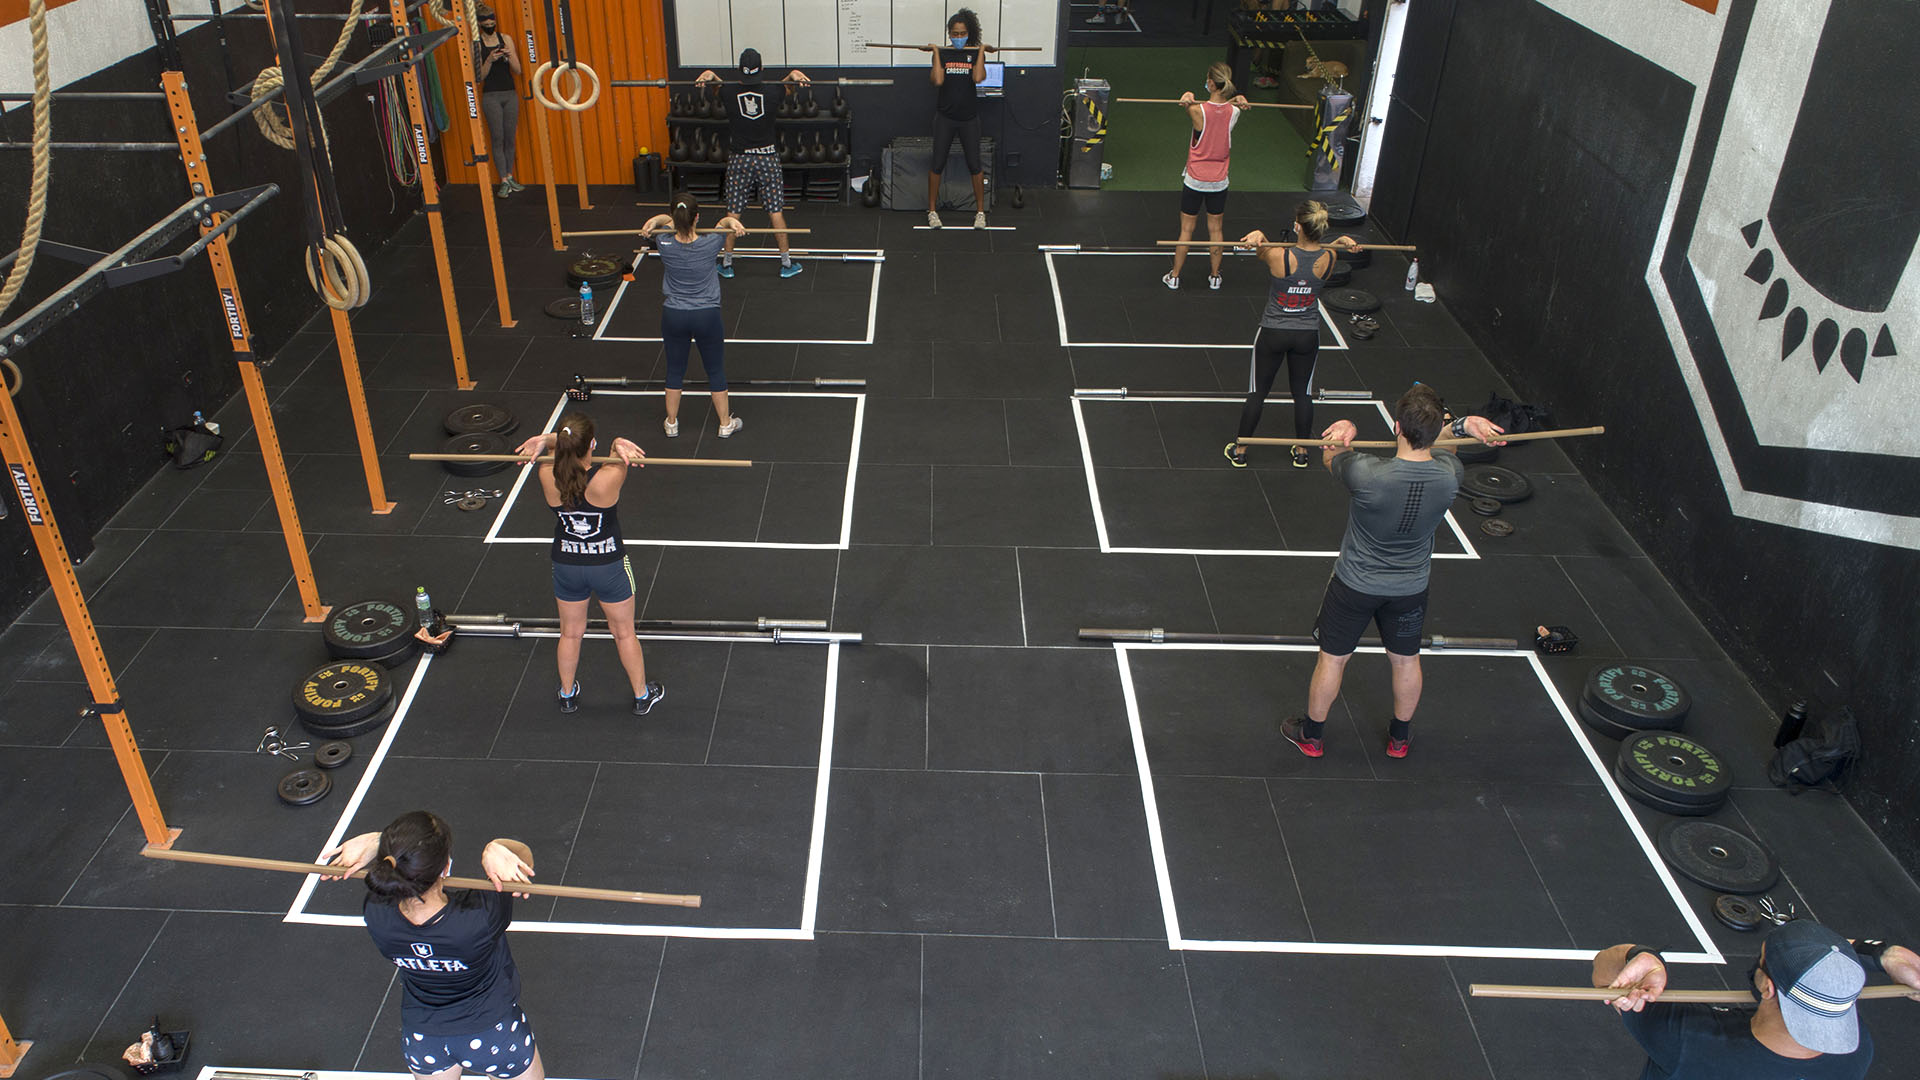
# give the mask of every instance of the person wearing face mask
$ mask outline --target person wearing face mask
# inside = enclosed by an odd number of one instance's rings
[[[972,224],[975,229],[986,229],[984,178],[976,86],[987,79],[979,19],[971,9],[962,8],[955,12],[948,24],[948,44],[924,46],[932,53],[930,80],[937,93],[928,181],[928,225],[935,228],[943,227],[938,213],[940,182],[954,138],[958,136],[970,175],[976,208]]]
[[[520,62],[510,42],[499,33],[496,15],[490,6],[481,5],[476,8],[479,36],[473,45],[478,77],[481,83],[480,106],[491,137],[491,161],[500,180],[494,194],[501,199],[525,188],[514,177],[518,115],[520,100],[516,80],[521,72]]]
[[[1850,941],[1811,920],[1794,920],[1770,931],[1748,976],[1749,989],[1759,1005],[1750,1017],[1702,1004],[1671,1004],[1658,1001],[1667,984],[1666,968],[1658,953],[1641,945],[1621,944],[1596,954],[1592,968],[1593,986],[1622,990],[1622,996],[1610,1001],[1648,1057],[1641,1080],[1855,1080],[1866,1075],[1873,1058],[1873,1039],[1857,1018],[1855,1002],[1872,969],[1915,991],[1909,995],[1920,1001],[1920,958],[1907,948],[1873,940]]]

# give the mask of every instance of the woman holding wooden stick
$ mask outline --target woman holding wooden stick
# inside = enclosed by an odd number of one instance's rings
[[[1221,266],[1224,255],[1224,211],[1227,198],[1232,129],[1249,106],[1244,96],[1234,95],[1231,66],[1217,60],[1207,69],[1205,86],[1209,96],[1205,102],[1197,101],[1189,91],[1178,100],[1190,117],[1191,129],[1180,203],[1180,241],[1192,239],[1203,206],[1206,212],[1209,236],[1216,243],[1209,248],[1209,289],[1218,290],[1222,286]],[[1169,289],[1178,289],[1188,247],[1175,247],[1172,270],[1161,279]]]
[[[343,877],[365,868],[368,892],[363,911],[368,931],[380,951],[399,969],[403,992],[401,1008],[404,1056],[410,1073],[422,1080],[456,1080],[467,1072],[489,1077],[544,1080],[545,1070],[530,1021],[520,1007],[521,981],[504,933],[512,920],[511,883],[530,881],[534,858],[525,843],[505,838],[489,841],[479,860],[495,891],[468,889],[449,891],[441,880],[451,873],[452,833],[445,822],[428,811],[404,813],[383,830],[356,836],[322,854]]]
[[[562,415],[556,430],[527,439],[517,451],[530,459],[551,452],[554,460],[537,465],[538,480],[557,519],[552,550],[553,580],[560,625],[556,655],[559,678],[558,704],[562,714],[578,711],[580,688],[576,675],[591,599],[598,599],[632,689],[634,714],[645,715],[665,696],[662,683],[647,681],[643,653],[635,632],[635,591],[631,562],[626,555],[617,512],[620,492],[630,466],[644,467],[645,452],[626,438],[615,438],[612,448],[615,461],[587,464],[596,446],[593,421],[581,412]]]
[[[728,241],[745,233],[745,226],[731,213],[719,219],[716,232],[701,234],[696,231],[700,207],[692,194],[683,192],[675,196],[670,213],[653,216],[643,227],[643,233],[670,228],[672,232],[654,237],[663,270],[662,338],[667,364],[664,397],[664,433],[670,438],[679,436],[679,407],[691,350],[697,344],[719,427],[716,432],[719,438],[729,438],[743,426],[743,420],[730,414],[724,366],[724,333],[717,259],[725,237]]]

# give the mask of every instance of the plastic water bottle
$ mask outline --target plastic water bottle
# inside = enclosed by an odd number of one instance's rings
[[[418,625],[425,627],[432,623],[432,607],[429,595],[424,585],[416,588],[416,607],[418,618]]]
[[[1405,290],[1414,291],[1419,282],[1419,261],[1415,257],[1410,263],[1405,282]]]
[[[594,300],[592,287],[584,281],[580,286],[579,292],[580,304],[580,321],[583,326],[591,326],[595,323]]]

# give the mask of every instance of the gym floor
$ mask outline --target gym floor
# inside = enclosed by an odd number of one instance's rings
[[[1356,657],[1321,760],[1301,759],[1274,726],[1303,705],[1307,649],[1085,644],[1080,626],[1295,635],[1308,633],[1345,517],[1325,470],[1293,471],[1270,449],[1240,472],[1220,460],[1245,382],[1260,270],[1234,255],[1215,294],[1196,260],[1178,294],[1161,286],[1162,258],[1040,253],[1038,245],[1142,245],[1173,233],[1171,194],[1045,191],[993,217],[1015,231],[917,230],[918,216],[819,203],[792,212],[807,247],[884,253],[884,262],[821,261],[783,282],[769,259],[743,260],[727,297],[732,378],[865,378],[859,392],[738,392],[745,430],[720,443],[704,396],[687,395],[679,440],[663,438],[656,396],[600,393],[584,408],[654,454],[752,457],[753,470],[648,470],[631,479],[621,510],[647,619],[816,618],[866,636],[857,646],[685,640],[647,645],[649,669],[670,694],[649,718],[633,718],[610,645],[588,642],[579,715],[555,712],[552,640],[470,638],[395,673],[408,698],[389,729],[359,737],[328,798],[296,809],[274,797],[289,761],[253,752],[266,724],[295,729],[288,688],[327,655],[301,611],[244,400],[220,410],[228,449],[207,468],[160,471],[101,534],[79,573],[168,819],[189,849],[298,859],[415,806],[451,820],[465,870],[490,835],[528,840],[544,882],[703,893],[700,910],[537,899],[521,909],[514,948],[555,1077],[1627,1077],[1641,1067],[1633,1045],[1603,1005],[1470,999],[1470,982],[1585,983],[1584,953],[1630,939],[1703,960],[1675,965],[1680,986],[1739,987],[1760,940],[1711,918],[1712,891],[1668,874],[1644,842],[1668,817],[1616,795],[1597,767],[1618,749],[1567,713],[1594,664],[1620,658],[1656,665],[1693,694],[1688,732],[1721,753],[1737,790],[1710,818],[1763,840],[1785,871],[1770,895],[1851,934],[1920,941],[1920,891],[1842,800],[1822,792],[1789,798],[1763,779],[1776,717],[1553,444],[1508,449],[1537,495],[1506,510],[1514,535],[1487,537],[1463,502],[1438,541],[1430,633],[1524,638],[1538,622],[1569,624],[1583,639],[1574,656],[1474,652],[1433,654],[1410,759],[1384,758],[1385,662]],[[193,1032],[191,1065],[393,1073],[397,980],[352,921],[360,886],[146,860],[124,790],[51,596],[0,634],[0,912],[0,1014],[33,1048],[21,1077],[114,1057],[155,1017]],[[404,456],[441,446],[445,413],[472,400],[507,405],[528,433],[555,416],[570,376],[661,376],[648,264],[587,341],[540,310],[567,291],[537,190],[498,203],[517,326],[500,328],[474,189],[453,189],[446,220],[475,391],[455,391],[426,227],[418,220],[372,260],[377,292],[353,320],[392,514],[372,516],[326,318],[291,339],[265,371],[321,593],[331,604],[428,588],[442,609],[551,616],[545,515],[511,471],[472,481]],[[1417,378],[1468,407],[1508,389],[1445,311],[1400,289],[1405,262],[1382,253],[1352,281],[1384,302],[1372,340],[1325,333],[1319,383],[1370,395],[1321,407],[1385,434],[1380,407]],[[1882,1077],[1907,1075],[1920,1043],[1905,1003],[1866,1002]],[[1236,194],[1230,229],[1283,226],[1298,195]],[[610,188],[570,228],[625,228],[654,211]],[[443,504],[445,490],[506,491],[478,513]],[[1186,400],[1074,396],[1117,386]],[[1572,402],[1552,402],[1564,423],[1605,424]],[[1288,406],[1276,399],[1261,433],[1285,434]]]

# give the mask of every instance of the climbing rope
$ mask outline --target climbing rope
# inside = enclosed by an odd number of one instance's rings
[[[21,291],[34,261],[46,213],[50,162],[50,114],[51,82],[45,0],[30,0],[29,12],[34,82],[32,156],[32,171],[29,204],[18,256],[0,289],[0,315],[7,310]],[[13,393],[19,389],[18,367],[13,367],[16,376]]]
[[[364,0],[352,0],[352,4],[331,52],[313,73],[310,84],[318,88],[343,56],[356,28]],[[283,148],[292,149],[294,145],[291,127],[271,105],[256,110],[253,115],[257,125],[265,137]],[[251,95],[254,100],[269,96],[283,88],[285,79],[278,65],[264,68],[254,79]],[[324,124],[321,129],[322,141],[327,147],[330,159],[330,146]],[[298,42],[288,42],[286,47],[297,48]]]

